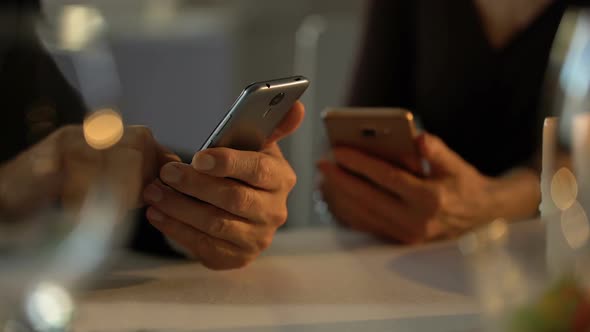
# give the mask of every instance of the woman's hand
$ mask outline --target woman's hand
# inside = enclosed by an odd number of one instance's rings
[[[450,149],[437,137],[425,133],[416,140],[422,155],[430,164],[431,172],[427,177],[418,177],[402,169],[358,151],[346,148],[338,148],[334,150],[335,162],[320,161],[318,167],[323,175],[323,181],[320,188],[332,214],[341,222],[355,229],[406,243],[417,243],[439,238],[452,237],[464,232],[479,224],[487,222],[499,217],[523,217],[534,214],[538,205],[538,196],[533,188],[538,188],[538,180],[533,174],[525,172],[509,178],[494,179],[483,175]],[[519,193],[527,196],[512,196]],[[532,184],[532,190],[527,187]]]

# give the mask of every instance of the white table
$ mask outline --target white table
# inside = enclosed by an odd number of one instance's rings
[[[76,331],[200,331],[204,330],[225,331],[474,331],[478,325],[476,300],[469,294],[461,256],[454,243],[442,243],[416,248],[404,248],[379,242],[369,237],[331,228],[317,228],[291,231],[278,234],[271,250],[247,268],[235,271],[217,272],[208,270],[197,263],[181,261],[170,261],[135,255],[127,256],[121,265],[83,298],[76,325]]]

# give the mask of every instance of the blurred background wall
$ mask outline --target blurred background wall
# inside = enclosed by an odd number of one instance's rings
[[[283,150],[298,174],[299,181],[289,200],[290,215],[287,227],[317,224],[321,218],[316,215],[313,195],[315,179],[314,161],[325,153],[320,112],[326,106],[340,105],[344,103],[361,31],[365,2],[358,0],[191,0],[94,0],[81,3],[96,5],[107,19],[110,31],[109,45],[115,61],[121,87],[120,107],[127,124],[141,124],[150,126],[159,140],[188,158],[197,150],[246,84],[251,82],[298,74],[308,76],[313,84],[303,97],[307,107],[307,117],[301,129],[291,138],[282,142]],[[77,78],[67,54],[57,54],[58,61],[73,84],[77,84]],[[48,16],[55,15],[60,7],[71,2],[64,0],[44,0],[44,7]]]

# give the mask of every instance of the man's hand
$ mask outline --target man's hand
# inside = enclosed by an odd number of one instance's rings
[[[423,157],[430,163],[432,173],[425,177],[418,177],[407,171],[353,149],[339,148],[334,149],[335,162],[320,161],[318,167],[324,177],[320,188],[332,214],[341,222],[355,229],[405,243],[416,243],[439,238],[455,236],[479,224],[487,222],[499,217],[523,217],[534,212],[538,204],[538,195],[527,189],[518,191],[529,197],[520,196],[520,201],[511,195],[518,193],[514,190],[507,195],[504,191],[516,188],[512,182],[532,184],[534,189],[537,179],[529,174],[522,174],[509,180],[492,178],[482,175],[478,171],[445,145],[438,137],[424,134],[416,140]]]
[[[145,190],[144,195],[147,203],[151,205],[147,212],[147,217],[154,226],[191,255],[199,259],[209,268],[218,269],[238,268],[246,265],[253,260],[264,250],[270,246],[275,232],[287,219],[287,197],[296,182],[295,173],[283,156],[276,142],[295,131],[303,119],[305,107],[298,101],[268,141],[265,148],[259,152],[250,152],[221,148],[212,148],[196,154],[190,165],[176,162],[169,163],[162,168],[160,175],[161,181],[156,181]]]
[[[85,139],[82,126],[67,126],[59,129],[42,141],[0,167],[0,206],[4,215],[16,218],[46,204],[61,202],[66,209],[77,210],[93,186],[108,185],[116,196],[122,211],[142,205],[141,193],[143,186],[155,180],[161,166],[167,162],[180,159],[159,145],[155,140],[149,129],[139,126],[126,127],[121,141],[106,149],[100,150],[91,147]]]

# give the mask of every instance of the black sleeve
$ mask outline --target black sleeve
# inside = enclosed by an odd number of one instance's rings
[[[78,91],[69,84],[51,56],[45,50],[38,50],[36,57],[36,64],[37,68],[36,73],[39,86],[39,100],[46,100],[55,104],[55,108],[59,111],[57,121],[58,127],[68,124],[81,124],[86,112],[86,107]]]
[[[3,120],[0,124],[0,131],[2,138],[0,145],[0,162],[12,159],[19,153],[42,139],[56,129],[66,124],[81,123],[85,113],[84,103],[77,92],[66,80],[48,52],[43,47],[35,32],[35,24],[39,16],[34,12],[14,6],[10,7],[0,6],[0,14],[5,19],[0,19],[0,109],[3,114]]]
[[[414,83],[413,75],[415,46],[415,6],[414,1],[397,0],[372,0],[369,4],[363,38],[352,84],[349,102],[350,106],[397,106],[411,108],[413,104],[414,94]]]
[[[590,7],[590,0],[570,0],[565,2],[567,3],[567,4],[580,7]]]

